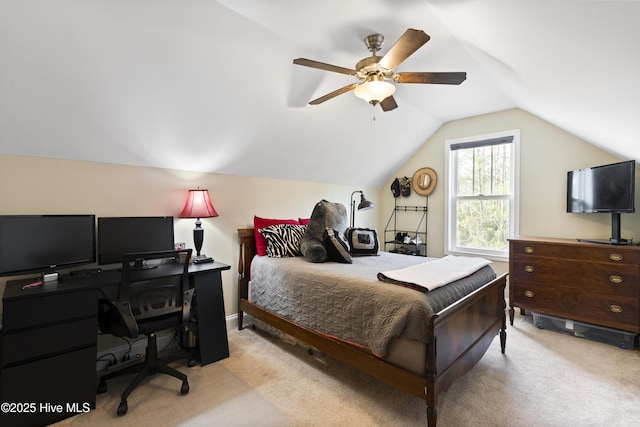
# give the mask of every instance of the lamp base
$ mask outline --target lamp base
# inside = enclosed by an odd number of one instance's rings
[[[192,262],[195,264],[209,263],[214,261],[213,258],[207,256],[203,254],[199,255],[192,257]]]

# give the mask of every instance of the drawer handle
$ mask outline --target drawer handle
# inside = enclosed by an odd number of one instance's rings
[[[524,271],[528,273],[530,273],[534,272],[534,267],[529,265],[528,265],[524,267]]]
[[[530,246],[526,246],[524,249],[524,252],[528,254],[534,253],[534,248]]]
[[[615,313],[621,313],[623,312],[623,308],[622,307],[618,305],[613,304],[609,306],[610,310],[611,311]]]
[[[617,284],[619,284],[623,282],[623,278],[621,276],[615,275],[611,275],[609,278],[610,282]]]
[[[615,253],[611,253],[609,256],[609,259],[613,261],[621,261],[623,260],[623,256],[620,254]]]
[[[524,293],[525,296],[529,298],[531,298],[535,296],[535,293],[534,292],[530,290],[526,290]]]

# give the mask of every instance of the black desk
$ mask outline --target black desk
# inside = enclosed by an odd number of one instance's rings
[[[0,375],[0,404],[4,405],[0,411],[0,425],[17,425],[36,426],[49,424],[95,407],[97,340],[97,300],[102,297],[114,297],[120,280],[120,271],[106,270],[96,275],[48,282],[42,286],[23,290],[21,286],[33,280],[18,280],[7,282],[3,298],[3,318],[0,339],[1,370]],[[189,269],[190,285],[195,288],[195,299],[197,328],[195,358],[203,365],[229,357],[221,273],[231,267],[227,265],[216,262],[206,264],[191,265]],[[147,274],[168,276],[180,274],[180,267],[170,264],[161,264]]]

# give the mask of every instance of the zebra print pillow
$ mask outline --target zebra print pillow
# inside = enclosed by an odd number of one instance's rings
[[[265,238],[267,242],[267,256],[276,258],[300,256],[300,243],[307,226],[290,224],[278,224],[259,229],[259,231]]]

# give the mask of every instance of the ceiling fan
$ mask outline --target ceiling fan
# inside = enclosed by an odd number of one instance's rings
[[[383,57],[377,55],[384,41],[384,37],[380,34],[374,34],[367,36],[364,40],[366,46],[374,55],[363,59],[356,64],[355,69],[351,69],[302,58],[294,59],[294,64],[350,75],[358,78],[361,82],[350,84],[309,102],[312,105],[320,104],[337,96],[354,90],[355,95],[365,100],[374,106],[379,103],[384,111],[389,111],[398,107],[393,95],[395,87],[389,80],[398,83],[438,84],[451,84],[458,85],[466,79],[466,72],[394,72],[399,65],[431,38],[422,30],[408,29]]]

